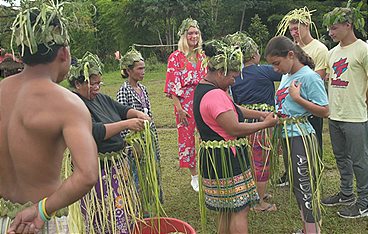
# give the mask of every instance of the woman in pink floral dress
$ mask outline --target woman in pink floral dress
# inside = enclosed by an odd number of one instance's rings
[[[190,172],[192,176],[191,185],[194,190],[198,192],[199,188],[197,170],[196,171],[195,146],[195,139],[194,135],[195,129],[195,122],[193,114],[193,101],[194,91],[199,81],[205,77],[207,69],[201,65],[205,56],[201,49],[202,40],[201,35],[197,21],[190,18],[183,21],[179,29],[178,36],[180,36],[178,44],[178,49],[171,54],[168,60],[166,80],[164,91],[170,99],[171,97],[174,104],[174,108],[178,132],[179,166],[182,168],[189,168]]]

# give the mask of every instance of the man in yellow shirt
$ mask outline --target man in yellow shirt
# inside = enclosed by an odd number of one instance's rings
[[[367,107],[368,63],[368,45],[363,41],[359,39],[355,36],[354,29],[361,31],[364,36],[364,19],[358,8],[336,8],[324,16],[324,25],[328,27],[330,37],[335,42],[340,43],[328,52],[329,93],[330,113],[329,122],[330,134],[332,146],[340,176],[340,191],[335,195],[322,199],[321,203],[326,206],[347,205],[347,207],[338,211],[338,215],[345,218],[356,218],[368,216],[368,128]],[[353,188],[354,174],[356,179],[357,193],[357,200]]]

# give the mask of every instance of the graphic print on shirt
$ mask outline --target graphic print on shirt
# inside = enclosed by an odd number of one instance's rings
[[[332,86],[337,87],[342,87],[344,88],[348,86],[349,82],[350,81],[347,81],[341,80],[340,76],[348,69],[348,64],[350,64],[346,62],[347,58],[341,58],[340,60],[334,63],[332,67],[334,71],[334,74],[336,74],[336,78],[332,78],[331,83]]]
[[[278,116],[283,118],[288,117],[288,116],[282,113],[282,106],[285,101],[285,99],[289,94],[288,87],[287,87],[277,90],[276,95],[276,105],[278,112],[277,114]]]

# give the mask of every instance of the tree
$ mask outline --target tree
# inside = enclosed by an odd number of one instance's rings
[[[0,48],[5,48],[8,52],[10,49],[10,41],[12,32],[10,28],[11,28],[13,22],[17,14],[17,10],[12,7],[8,6],[0,5]]]
[[[70,28],[72,56],[81,57],[87,50],[99,55],[106,65],[113,64],[115,69],[117,63],[113,59],[113,54],[117,49],[124,53],[133,43],[138,44],[172,45],[178,42],[177,31],[183,19],[190,17],[198,21],[204,41],[221,37],[233,32],[246,30],[262,49],[270,37],[275,35],[277,25],[284,15],[291,10],[306,6],[311,10],[318,9],[313,13],[312,18],[317,27],[319,35],[331,40],[322,24],[322,18],[324,14],[337,6],[345,6],[347,1],[331,0],[296,0],[292,1],[284,0],[170,0],[59,0],[59,2],[67,1],[80,4],[72,9],[64,9],[64,12],[71,16],[72,22],[80,26]],[[9,29],[19,8],[0,6],[0,46],[9,50],[11,33]],[[177,47],[146,48],[138,48],[146,58],[153,55],[161,61],[166,61],[168,54]],[[30,0],[21,0],[21,4],[35,2]],[[352,6],[356,6],[361,0],[353,0]],[[14,4],[15,0],[6,0],[9,4]],[[367,4],[363,4],[363,10],[367,10]],[[313,29],[312,34],[316,37]]]
[[[63,14],[68,20],[69,24],[68,31],[70,35],[71,39],[71,44],[73,55],[82,56],[86,50],[90,50],[95,41],[93,39],[94,37],[89,35],[94,33],[96,29],[93,24],[92,20],[95,10],[91,0],[74,0],[72,4],[64,4]],[[21,1],[21,7],[14,7],[15,1],[9,0],[7,2],[12,5],[8,7],[6,6],[0,5],[0,46],[4,48],[8,51],[10,50],[10,44],[12,32],[11,28],[12,24],[23,4],[40,4],[44,1],[40,0],[36,1]]]
[[[97,29],[96,25],[94,21],[96,14],[96,8],[93,0],[74,0],[72,5],[67,4],[65,10],[65,14],[68,15],[69,21],[69,26],[70,26],[68,30],[70,35],[71,41],[70,45],[73,57],[82,57],[86,51],[97,52],[97,47],[98,41],[95,36]]]
[[[261,52],[268,41],[269,39],[269,32],[266,25],[263,24],[261,18],[257,15],[259,14],[255,14],[255,16],[251,19],[251,23],[247,31],[250,37],[258,44],[260,51]]]
[[[201,1],[193,0],[174,0],[170,1],[164,0],[137,0],[129,2],[126,7],[126,15],[130,22],[133,22],[131,29],[141,37],[136,37],[135,43],[151,44],[170,45],[176,44],[178,39],[177,35],[177,31],[183,19],[190,17],[197,19],[199,15],[203,12],[199,5]],[[176,46],[171,46],[173,47],[160,48],[156,51],[161,54],[160,59],[166,61],[167,57],[167,54],[176,48]]]

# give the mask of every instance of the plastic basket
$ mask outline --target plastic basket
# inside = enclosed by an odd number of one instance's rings
[[[144,222],[140,221],[135,226],[134,234],[166,234],[174,232],[174,233],[177,232],[187,234],[196,234],[196,231],[187,223],[183,221],[178,219],[165,217],[160,217],[162,218],[148,218],[144,219]],[[159,230],[159,226],[160,228],[160,233]]]

